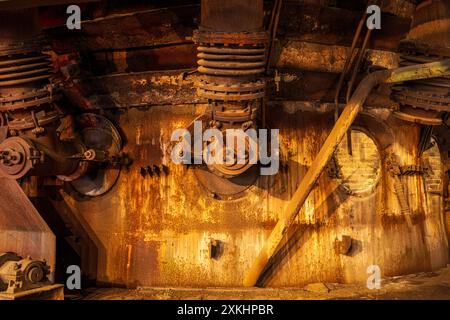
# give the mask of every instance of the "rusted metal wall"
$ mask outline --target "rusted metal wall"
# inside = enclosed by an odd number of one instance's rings
[[[262,179],[240,199],[231,201],[215,200],[200,186],[191,169],[172,164],[169,153],[171,149],[170,137],[173,129],[186,127],[204,108],[200,105],[154,107],[149,110],[130,109],[118,118],[126,143],[125,151],[134,156],[134,162],[128,172],[124,171],[114,189],[103,197],[81,201],[69,193],[63,192],[64,200],[95,239],[99,252],[98,279],[100,283],[148,286],[240,286],[245,272],[258,253],[276,221],[332,126],[331,113],[321,114],[284,109],[281,105],[271,107],[268,117],[271,127],[280,129],[283,162],[280,172],[274,179]],[[379,265],[384,276],[389,276],[439,268],[448,262],[447,244],[442,219],[441,196],[425,194],[422,176],[405,177],[409,202],[412,210],[413,228],[409,231],[393,188],[393,183],[383,163],[382,175],[373,193],[364,197],[348,195],[340,189],[337,182],[324,174],[303,208],[292,231],[294,240],[284,246],[282,254],[267,282],[267,286],[296,286],[315,281],[344,282],[365,281],[367,266],[374,264]],[[389,118],[387,131],[375,130],[375,139],[382,149],[381,157],[390,152],[397,153],[402,164],[419,164],[415,154],[419,136],[419,126]],[[162,162],[169,167],[168,174],[160,177],[141,177],[139,167]],[[354,247],[350,256],[336,254],[333,243],[343,235],[350,235],[354,240]],[[224,243],[223,255],[218,259],[210,259],[210,239],[217,239]],[[385,127],[373,124],[368,127]]]
[[[355,29],[361,15],[359,8],[325,7],[335,1],[286,1],[282,14],[272,65],[280,72],[279,92],[272,78],[268,80],[270,99],[267,120],[271,128],[280,128],[282,164],[278,174],[271,178],[262,178],[239,199],[226,201],[214,199],[200,184],[191,169],[173,164],[170,159],[170,137],[174,129],[185,128],[207,108],[196,94],[194,86],[198,76],[179,69],[195,68],[195,51],[190,36],[198,24],[199,8],[197,4],[135,12],[121,11],[122,15],[100,18],[84,23],[81,32],[68,33],[65,27],[48,30],[48,34],[63,48],[71,44],[83,52],[93,74],[101,76],[84,79],[80,86],[91,109],[105,114],[121,129],[127,153],[134,159],[130,168],[123,171],[116,186],[107,194],[98,198],[81,198],[68,188],[52,200],[58,210],[77,224],[91,245],[97,246],[97,254],[86,259],[98,259],[96,269],[98,283],[133,286],[241,286],[244,275],[257,255],[333,125],[332,103],[335,86],[349,51]],[[413,226],[409,229],[402,212],[384,158],[394,152],[402,165],[421,164],[416,156],[420,127],[390,117],[394,102],[388,100],[386,90],[380,87],[369,100],[366,107],[385,107],[360,118],[356,124],[363,127],[376,142],[380,151],[381,173],[373,192],[355,196],[344,191],[337,180],[324,173],[306,202],[290,232],[292,240],[284,244],[266,276],[266,286],[299,286],[311,282],[361,282],[367,279],[367,266],[378,264],[384,277],[439,268],[448,262],[448,245],[442,218],[442,194],[426,192],[423,177],[419,175],[403,177],[412,213]],[[398,54],[384,50],[396,51],[399,39],[406,38],[414,5],[409,0],[390,1],[386,11],[395,14],[383,16],[384,28],[375,34],[370,43],[367,64],[377,67],[392,68],[398,66]],[[337,254],[334,243],[345,235],[352,237],[352,249],[348,255]],[[168,166],[168,174],[141,176],[141,167],[161,164]],[[210,251],[211,239],[223,242],[223,251],[218,258],[212,260]]]

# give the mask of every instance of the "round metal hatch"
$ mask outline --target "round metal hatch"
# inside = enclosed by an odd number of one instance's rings
[[[335,177],[345,189],[348,193],[361,195],[372,192],[376,186],[380,176],[381,166],[381,160],[379,151],[375,141],[364,132],[356,129],[351,129],[351,148],[348,139],[344,139],[339,145],[333,159],[336,169]]]

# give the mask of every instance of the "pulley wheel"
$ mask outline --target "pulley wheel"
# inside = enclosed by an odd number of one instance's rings
[[[109,120],[102,116],[90,113],[87,113],[80,116],[76,119],[76,123],[80,138],[88,150],[91,149],[106,151],[108,155],[116,155],[122,150],[122,140],[119,133],[113,124]],[[102,195],[109,191],[113,187],[117,181],[121,170],[120,166],[116,167],[103,163],[95,163],[90,166],[85,175],[69,184],[80,194],[86,196],[94,197]]]

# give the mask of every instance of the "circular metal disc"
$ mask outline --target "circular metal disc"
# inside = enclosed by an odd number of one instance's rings
[[[22,159],[17,164],[7,165],[0,161],[0,170],[7,176],[13,179],[17,179],[21,178],[27,174],[32,168],[32,164],[28,159],[30,156],[30,147],[28,143],[23,139],[19,137],[11,137],[3,141],[0,145],[0,150],[4,150],[4,151],[9,149],[19,153],[22,155]]]
[[[119,133],[112,123],[104,117],[99,115],[88,113],[80,116],[76,120],[79,131],[80,138],[88,149],[94,149],[107,151],[111,155],[117,155],[122,148],[122,141]],[[80,194],[93,197],[102,195],[109,191],[115,184],[118,179],[120,172],[120,167],[113,167],[109,165],[99,164],[92,168],[81,178],[70,183],[73,188]]]

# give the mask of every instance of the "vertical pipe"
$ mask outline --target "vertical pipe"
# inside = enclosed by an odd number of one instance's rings
[[[224,32],[235,33],[260,31],[263,27],[263,16],[264,18],[263,4],[263,0],[201,0],[201,28],[217,32]]]
[[[211,109],[210,126],[221,130],[234,129],[240,129],[245,130],[258,127],[257,121],[265,95],[265,81],[263,74],[265,70],[267,45],[268,38],[263,26],[264,18],[264,0],[201,0],[201,23],[199,29],[194,32],[194,40],[198,45],[198,72],[204,75],[197,85],[199,96],[208,99]],[[253,164],[247,161],[244,166],[234,163],[230,165],[217,164],[207,165],[211,171],[222,178],[231,178],[246,172]],[[224,150],[224,154],[235,151],[234,149]]]

